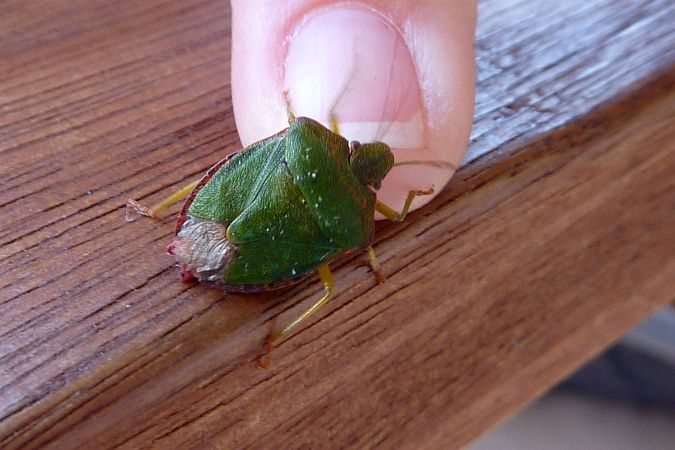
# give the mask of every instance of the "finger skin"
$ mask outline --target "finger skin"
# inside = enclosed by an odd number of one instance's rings
[[[423,123],[423,140],[414,148],[393,148],[397,160],[445,160],[459,166],[468,141],[473,113],[475,81],[474,43],[475,37],[476,1],[429,0],[416,2],[400,0],[369,0],[356,3],[357,8],[370,9],[397,30],[408,51],[416,72]],[[277,132],[287,126],[286,105],[283,92],[288,88],[287,62],[297,45],[293,40],[307,23],[307,18],[322,11],[339,10],[345,3],[323,0],[266,1],[232,0],[233,22],[232,74],[232,91],[235,116],[242,143],[246,145]],[[394,169],[385,180],[378,197],[396,209],[400,208],[408,191],[412,189],[425,189],[434,184],[438,193],[454,172],[447,169],[425,166],[405,166]],[[370,105],[365,97],[362,105],[354,99],[348,107],[353,111],[364,110]],[[291,86],[291,102],[308,105],[312,98],[304,102],[296,101],[304,93],[294,93]],[[414,209],[429,201],[430,197],[419,197],[413,205]],[[307,71],[312,72],[312,60],[307,61]],[[294,112],[303,116],[302,109]]]

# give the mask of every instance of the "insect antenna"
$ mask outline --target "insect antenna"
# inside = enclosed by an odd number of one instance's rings
[[[356,43],[353,44],[353,52],[354,60],[350,72],[345,81],[341,89],[337,94],[332,103],[328,112],[329,116],[328,118],[332,131],[337,134],[340,134],[338,120],[335,112],[340,102],[349,89],[349,87],[355,76],[358,65],[357,61],[358,59],[358,55],[356,47]]]
[[[392,86],[394,66],[397,50],[397,42],[398,36],[395,35],[393,39],[391,62],[387,74],[388,78],[386,83],[387,91],[380,115],[381,118],[384,118],[385,113],[392,97],[390,94]],[[386,125],[383,129],[383,125],[385,121],[381,120],[376,131],[374,140],[377,141],[381,140],[389,131],[394,121],[392,120],[386,121]],[[394,118],[396,117],[401,107],[402,98],[399,98],[395,110]]]
[[[421,165],[434,167],[441,168],[445,168],[453,170],[457,170],[457,166],[452,163],[448,161],[440,160],[405,160],[407,161],[402,161],[394,163],[393,167],[396,167],[408,165]]]

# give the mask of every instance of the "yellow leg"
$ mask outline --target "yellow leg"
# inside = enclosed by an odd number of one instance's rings
[[[286,108],[288,120],[289,125],[292,125],[295,121],[296,117],[292,111],[288,89],[283,92]]]
[[[292,111],[288,89],[284,93],[284,98],[286,106],[288,121],[289,125],[291,125],[295,122],[296,116]],[[331,108],[330,117],[330,121],[331,129],[334,133],[339,135],[339,127],[337,117],[333,111],[335,106]]]
[[[434,190],[433,186],[426,190],[415,190],[409,191],[408,195],[404,204],[403,210],[399,213],[390,207],[380,201],[376,201],[375,209],[388,219],[395,222],[400,222],[404,220],[408,213],[411,203],[416,196],[420,196],[433,194]]]
[[[270,354],[273,347],[274,342],[280,339],[321,307],[330,299],[334,282],[333,276],[329,266],[325,264],[318,269],[319,276],[325,288],[325,294],[314,304],[302,314],[282,330],[278,332],[271,333],[267,338],[263,347],[262,353],[258,359],[258,366],[265,369],[269,363]]]
[[[167,208],[174,203],[188,196],[192,192],[199,182],[198,180],[184,187],[164,200],[151,207],[144,206],[132,199],[128,199],[126,206],[126,217],[127,221],[132,221],[133,217],[130,211],[134,211],[140,215],[150,217],[156,217],[157,213]]]
[[[330,299],[334,283],[334,279],[332,273],[327,263],[318,269],[319,276],[325,288],[325,294],[314,304],[296,319],[279,332],[273,333],[269,338],[270,344],[288,333],[299,324],[310,316],[322,306]]]
[[[357,69],[357,65],[353,64],[350,74],[348,77],[341,90],[336,97],[330,108],[329,113],[329,118],[331,130],[334,133],[340,135],[339,126],[336,113],[335,112],[341,100],[347,91],[351,84],[354,78]]]
[[[384,284],[386,281],[386,276],[382,273],[380,269],[380,265],[377,259],[373,248],[371,246],[367,248],[367,252],[369,257],[371,267],[376,277],[378,284]]]
[[[332,112],[331,111],[330,118],[330,123],[332,132],[336,134],[340,135],[338,120],[336,115]]]

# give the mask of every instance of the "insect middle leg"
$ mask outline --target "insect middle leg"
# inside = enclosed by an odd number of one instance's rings
[[[132,210],[143,216],[152,217],[156,217],[157,213],[167,208],[174,203],[188,196],[192,192],[199,182],[199,180],[197,180],[182,188],[162,201],[150,207],[145,206],[132,199],[128,199],[126,206],[127,209],[126,218],[128,222],[134,220],[130,213]]]
[[[380,265],[376,257],[373,247],[369,246],[366,250],[369,258],[371,268],[376,277],[378,284],[384,284],[386,281],[386,277],[380,269]]]
[[[426,190],[411,190],[409,192],[401,212],[397,212],[392,208],[378,200],[376,202],[375,209],[388,219],[395,222],[402,222],[408,214],[411,203],[416,196],[430,195],[434,193],[434,188],[433,186]]]

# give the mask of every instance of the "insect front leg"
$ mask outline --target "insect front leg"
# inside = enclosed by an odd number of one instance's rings
[[[337,117],[333,111],[331,111],[330,114],[330,119],[331,131],[336,134],[340,135],[339,125]]]
[[[283,92],[289,126],[295,122],[296,116],[293,112],[290,101],[289,93],[288,89]],[[329,117],[331,129],[333,133],[340,135],[339,128],[338,120],[336,115],[334,111],[337,105],[337,100],[331,108],[329,113]]]
[[[150,207],[145,206],[132,199],[129,199],[126,204],[126,211],[125,215],[127,221],[133,221],[133,216],[132,211],[133,211],[140,215],[150,217],[156,217],[157,213],[167,208],[174,203],[181,200],[186,197],[192,192],[199,182],[198,180],[182,188],[162,201]]]
[[[292,110],[292,108],[290,102],[289,92],[290,91],[286,90],[283,92],[286,109],[289,126],[293,124],[295,121],[296,117]]]
[[[392,208],[378,200],[376,202],[375,209],[388,219],[395,222],[400,222],[404,220],[408,213],[411,203],[416,196],[430,195],[434,193],[434,187],[432,186],[426,190],[413,190],[409,192],[401,212],[397,212]]]

